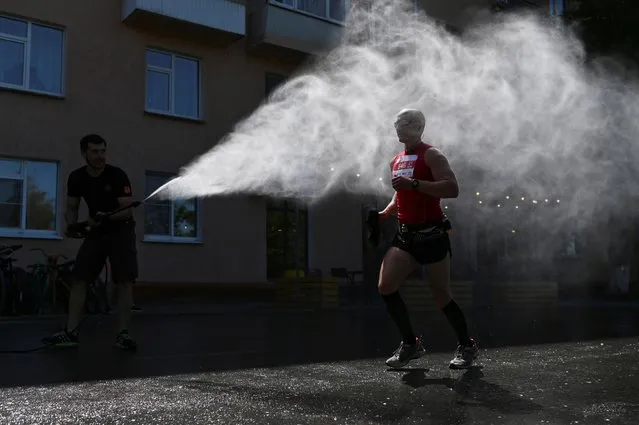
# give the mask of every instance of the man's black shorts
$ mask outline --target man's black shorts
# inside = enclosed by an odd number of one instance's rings
[[[391,245],[400,249],[410,254],[418,262],[423,265],[434,263],[444,260],[448,253],[452,258],[452,250],[449,236],[446,230],[436,224],[435,226],[429,225],[420,226],[416,229],[412,229],[409,231],[404,231],[400,228],[396,233]]]
[[[138,267],[135,226],[135,221],[123,222],[106,231],[96,231],[87,237],[83,242],[76,257],[73,269],[73,276],[77,279],[87,282],[92,282],[98,277],[105,265],[105,260],[109,258],[111,277],[114,283],[132,283],[138,278]]]

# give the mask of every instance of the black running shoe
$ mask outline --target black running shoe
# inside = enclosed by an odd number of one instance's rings
[[[479,352],[477,344],[472,338],[471,341],[471,345],[458,345],[457,349],[455,353],[455,357],[450,361],[450,369],[465,369],[469,368],[477,357]]]
[[[391,357],[386,360],[386,365],[393,368],[399,368],[408,364],[410,360],[418,359],[425,354],[425,349],[423,345],[422,337],[421,336],[416,338],[416,342],[413,344],[406,344],[403,340],[400,344]]]
[[[115,346],[120,349],[128,351],[137,351],[137,343],[132,339],[127,331],[123,329],[116,338]]]
[[[74,347],[78,346],[79,342],[78,334],[74,332],[70,333],[66,329],[49,337],[42,338],[42,343],[48,346],[63,347]]]

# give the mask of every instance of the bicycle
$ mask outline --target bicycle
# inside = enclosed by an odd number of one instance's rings
[[[12,315],[19,314],[21,310],[22,297],[21,284],[27,272],[21,267],[16,267],[12,264],[17,261],[12,255],[17,251],[22,249],[22,245],[0,245],[0,314],[7,315]]]
[[[44,256],[47,262],[28,265],[30,286],[34,289],[32,298],[35,305],[31,309],[32,313],[37,314],[44,312],[47,305],[46,300],[50,300],[49,307],[53,310],[60,308],[68,314],[68,303],[72,285],[71,278],[71,271],[76,260],[69,260],[64,254],[50,254],[40,248],[35,248],[31,251],[40,251]],[[103,280],[100,276],[87,287],[85,304],[86,312],[90,314],[95,314],[99,313],[106,314],[111,310],[107,294],[107,278],[106,273]],[[60,264],[61,259],[66,260]]]
[[[68,278],[74,261],[69,261],[66,256],[59,254],[50,255],[40,248],[35,248],[30,251],[38,251],[42,252],[46,259],[45,263],[30,264],[27,268],[29,270],[26,281],[27,304],[29,313],[34,314],[44,314],[56,312],[61,309],[66,312],[66,305],[64,302],[69,300],[64,295],[69,293],[71,286]],[[68,260],[61,263],[60,260]]]

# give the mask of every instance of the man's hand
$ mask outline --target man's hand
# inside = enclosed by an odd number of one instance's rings
[[[64,232],[64,236],[67,237],[72,238],[74,237],[74,233],[70,231],[69,227],[68,225]]]
[[[71,238],[82,238],[86,237],[91,230],[90,226],[89,226],[88,222],[83,222],[79,223],[75,223],[69,224],[65,230],[64,236]]]
[[[397,176],[392,179],[392,186],[396,191],[411,190],[412,188],[412,179],[402,176]]]
[[[392,198],[388,205],[382,211],[378,213],[378,218],[383,219],[385,219],[394,214],[396,213],[397,207],[396,201],[397,193],[394,193]]]
[[[97,212],[94,216],[94,217],[89,218],[88,222],[91,227],[96,227],[100,226],[107,217],[106,218],[106,213],[102,212]]]

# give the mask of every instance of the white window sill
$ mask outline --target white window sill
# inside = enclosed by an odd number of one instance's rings
[[[0,82],[0,89],[16,92],[47,97],[58,99],[65,99],[65,94],[60,94],[54,93],[41,91],[27,88],[22,86],[14,85],[2,82]]]
[[[180,120],[190,121],[198,123],[204,123],[204,119],[200,117],[194,117],[176,114],[164,111],[148,109],[143,110],[146,114],[175,119]]]
[[[172,244],[180,244],[201,245],[203,244],[202,240],[198,238],[184,238],[165,236],[155,236],[145,235],[142,240],[143,243],[149,243]]]
[[[21,230],[7,229],[0,229],[0,237],[12,238],[23,239],[39,239],[56,240],[60,240],[64,239],[56,232],[43,231]]]

